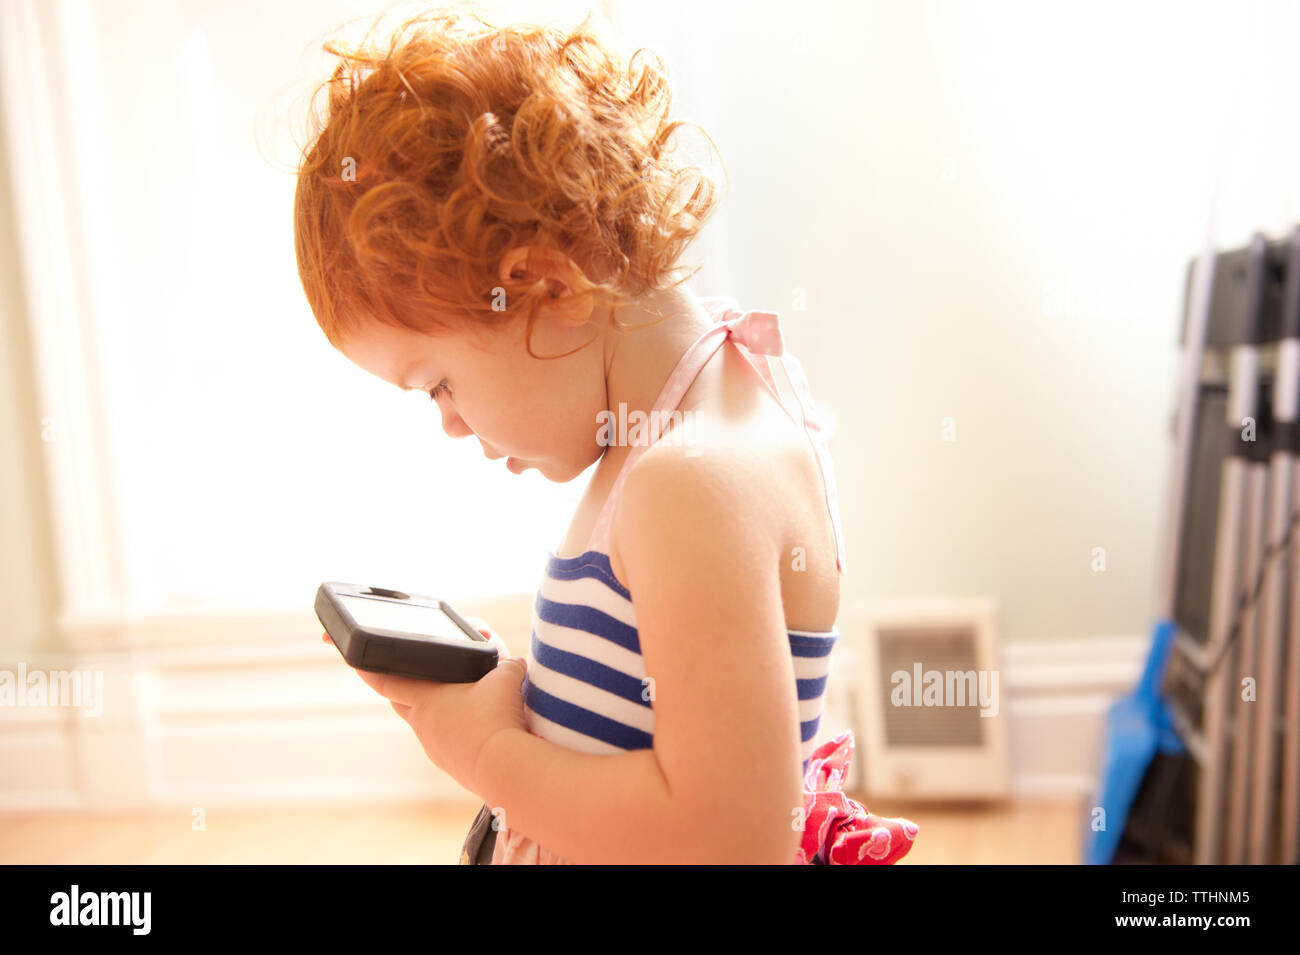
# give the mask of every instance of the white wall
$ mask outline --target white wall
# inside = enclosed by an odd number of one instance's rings
[[[1300,152],[1296,147],[1300,76],[1294,68],[1300,13],[1286,3],[782,2],[690,3],[684,20],[631,0],[613,6],[644,44],[708,50],[717,85],[704,111],[732,178],[721,261],[703,275],[702,292],[731,292],[750,307],[781,310],[818,398],[837,412],[839,431],[833,443],[847,537],[850,595],[992,594],[1002,601],[1004,638],[1016,641],[1077,635],[1146,633],[1156,616],[1184,269],[1204,243],[1217,169],[1222,180],[1215,236],[1224,248],[1242,244],[1257,227],[1279,236],[1300,218]],[[941,440],[941,419],[955,418],[957,441]],[[1106,572],[1092,571],[1092,548],[1105,547]]]
[[[1183,267],[1202,242],[1217,160],[1224,168],[1218,240],[1239,244],[1255,226],[1278,232],[1295,218],[1294,69],[1297,16],[1286,5],[1179,4],[645,3],[610,0],[606,7],[630,44],[659,48],[679,78],[678,116],[700,120],[719,144],[732,182],[727,205],[696,250],[706,265],[693,287],[781,311],[817,394],[839,420],[834,446],[849,553],[846,604],[869,595],[990,593],[1001,600],[1007,640],[1144,633],[1153,621]],[[555,488],[488,470],[469,444],[446,442],[431,411],[349,366],[320,336],[298,289],[289,230],[299,95],[324,74],[318,40],[346,17],[376,9],[356,2],[190,6],[61,2],[39,7],[39,33],[63,113],[52,116],[75,246],[67,265],[85,286],[67,307],[84,329],[94,374],[82,376],[33,293],[30,321],[42,368],[38,413],[67,388],[104,424],[101,467],[59,472],[97,488],[81,498],[65,488],[55,500],[111,501],[100,540],[119,606],[82,606],[130,613],[234,605],[305,606],[320,578],[382,578],[391,585],[468,593],[531,588],[544,548],[556,539],[579,488]],[[341,429],[368,465],[333,470],[327,443]],[[90,559],[75,525],[59,531],[65,568]],[[582,4],[510,5],[510,9],[574,20]],[[15,178],[32,222],[54,207]],[[434,494],[479,493],[473,506],[446,508]],[[1092,548],[1106,548],[1107,571],[1092,571]],[[955,419],[957,441],[940,440],[943,418]],[[24,168],[51,164],[25,145]]]
[[[838,418],[834,446],[849,553],[844,607],[871,595],[991,594],[1000,600],[1008,666],[1016,791],[1078,793],[1088,789],[1105,704],[1131,682],[1155,611],[1183,268],[1202,243],[1218,172],[1217,242],[1233,247],[1259,227],[1276,235],[1297,219],[1297,15],[1287,4],[775,3],[610,0],[606,7],[629,43],[660,49],[676,76],[678,116],[698,120],[717,140],[732,181],[729,200],[694,252],[705,266],[693,287],[780,311],[820,399]],[[318,39],[346,17],[376,9],[357,2],[194,5],[14,1],[0,11],[37,10],[35,40],[0,34],[7,105],[22,67],[38,63],[53,77],[53,105],[6,115],[14,203],[49,244],[23,248],[0,226],[0,604],[10,624],[0,643],[6,656],[65,665],[48,635],[55,606],[54,540],[73,609],[149,618],[83,632],[84,646],[130,647],[132,652],[71,658],[116,677],[112,718],[87,724],[38,710],[0,714],[0,765],[20,767],[0,782],[0,805],[126,804],[448,792],[379,700],[341,697],[339,662],[315,638],[309,594],[323,576],[459,591],[527,590],[579,487],[553,488],[486,473],[472,446],[444,439],[430,410],[355,370],[323,342],[298,289],[291,244],[292,122],[302,124],[297,95],[323,75]],[[523,650],[527,600],[463,604],[493,621]],[[322,441],[342,428],[374,466],[322,472]],[[323,711],[351,727],[346,747],[282,752],[314,733]],[[478,504],[448,510],[429,491],[476,489]],[[36,425],[53,411],[56,442],[42,445]],[[512,9],[577,15],[539,0]],[[1107,571],[1091,571],[1092,547],[1106,548]],[[956,420],[957,441],[940,440],[943,418]],[[259,617],[258,603],[292,609]]]

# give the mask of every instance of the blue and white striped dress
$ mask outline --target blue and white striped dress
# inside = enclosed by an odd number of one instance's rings
[[[530,652],[522,688],[526,728],[555,744],[585,753],[608,754],[652,748],[654,732],[653,700],[640,645],[632,596],[613,574],[609,554],[609,534],[614,507],[626,475],[648,444],[632,447],[598,516],[585,553],[565,559],[550,552],[532,610]],[[657,412],[671,412],[712,355],[729,340],[739,345],[776,400],[785,407],[764,355],[778,356],[801,408],[801,422],[816,454],[835,537],[837,570],[844,572],[843,543],[829,454],[813,409],[811,395],[797,359],[784,352],[776,314],[767,312],[740,312],[729,297],[701,299],[717,323],[685,352],[651,410],[651,422]],[[806,773],[822,714],[831,653],[840,632],[835,628],[825,632],[788,631],[798,699],[802,762]],[[502,826],[497,834],[492,863],[532,862],[561,863],[565,861],[523,835]]]
[[[522,688],[528,729],[548,740],[585,753],[606,754],[652,747],[654,728],[653,705],[637,630],[635,610],[629,591],[614,576],[608,555],[594,550],[573,558],[548,557],[545,574],[533,604],[529,669]],[[796,681],[804,768],[813,749],[823,706],[831,652],[839,634],[837,629],[822,633],[788,631]]]

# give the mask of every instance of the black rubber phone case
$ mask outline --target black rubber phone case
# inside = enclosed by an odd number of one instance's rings
[[[315,611],[322,625],[349,664],[358,669],[441,682],[475,682],[498,664],[498,650],[445,602],[436,598],[353,584],[326,582],[319,586],[315,601]],[[464,644],[441,641],[435,637],[373,627],[367,628],[358,625],[344,605],[335,598],[341,595],[361,597],[442,610],[471,641]]]

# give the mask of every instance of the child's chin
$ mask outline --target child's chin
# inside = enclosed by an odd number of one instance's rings
[[[530,464],[526,466],[533,468],[547,480],[554,483],[568,483],[583,474],[587,469],[548,463]]]
[[[505,462],[508,470],[512,473],[518,475],[528,470],[534,470],[548,481],[555,483],[568,483],[585,473],[598,457],[591,462],[568,461],[558,461],[547,459],[524,459],[509,456]]]
[[[506,466],[511,473],[519,475],[530,469],[534,470],[550,481],[562,483],[572,479],[576,474],[566,475],[558,473],[555,467],[547,463],[511,457],[507,459]]]

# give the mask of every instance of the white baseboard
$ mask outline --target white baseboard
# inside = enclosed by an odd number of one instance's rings
[[[1135,686],[1150,643],[1145,636],[1043,640],[1002,646],[1002,691],[1006,706],[1012,798],[1019,801],[1068,801],[1093,795],[1099,767],[1107,707]],[[853,686],[847,685],[844,675],[859,671],[851,644],[835,648],[825,712],[818,736],[820,742],[850,727],[860,741],[864,735],[856,725]],[[861,789],[861,761],[855,759],[849,770],[848,789]]]
[[[0,707],[0,810],[185,808],[338,802],[468,801],[474,798],[429,762],[409,728],[339,660],[336,650],[311,638],[320,630],[309,621],[301,637],[271,641],[200,647],[170,646],[24,661],[26,667],[95,669],[103,674],[102,716],[85,715],[75,708]],[[1003,647],[1014,794],[1028,799],[1084,796],[1091,792],[1097,769],[1106,707],[1135,683],[1148,642],[1142,638],[1042,642]],[[820,739],[852,727],[851,687],[839,686],[833,672]],[[0,660],[0,667],[14,667],[17,661]]]
[[[1004,645],[1002,649],[1008,702],[1009,736],[1013,797],[1024,800],[1088,798],[1095,794],[1103,747],[1106,710],[1121,696],[1131,691],[1137,682],[1151,642],[1148,636],[1109,637]]]

